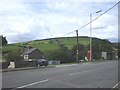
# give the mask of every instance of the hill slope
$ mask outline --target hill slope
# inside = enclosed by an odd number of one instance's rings
[[[38,49],[43,52],[45,52],[53,50],[58,48],[60,44],[64,44],[67,48],[68,46],[68,49],[71,49],[76,43],[76,37],[62,37],[58,38],[54,38],[39,40],[35,40],[27,42],[13,44],[9,44],[6,46],[4,46],[2,51],[5,52],[11,52],[9,51],[15,52],[23,49],[24,46],[31,46]],[[89,45],[90,41],[89,43],[89,37],[87,37],[81,36],[83,37],[79,37],[79,39],[78,39],[80,44],[87,45]],[[101,39],[95,38],[92,39],[97,42],[101,41]]]

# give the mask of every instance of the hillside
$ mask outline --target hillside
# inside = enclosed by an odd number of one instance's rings
[[[27,42],[18,43],[12,44],[8,44],[7,46],[3,46],[3,47],[2,51],[5,52],[11,52],[9,51],[15,52],[23,49],[24,46],[31,46],[35,48],[38,48],[40,51],[45,52],[53,50],[58,48],[59,46],[59,44],[63,44],[67,47],[69,48],[67,49],[71,49],[76,43],[76,37],[62,37],[58,38],[52,38],[40,40],[35,40]],[[83,37],[79,37],[79,39],[78,39],[80,44],[82,44],[86,46],[87,45],[89,45],[89,37],[81,36]],[[102,41],[100,40],[102,39],[94,38],[91,40],[98,42]]]

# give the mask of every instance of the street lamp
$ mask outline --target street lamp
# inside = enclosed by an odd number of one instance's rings
[[[91,62],[92,58],[92,14],[98,13],[103,11],[101,10],[98,11],[90,14],[90,58],[89,58]]]

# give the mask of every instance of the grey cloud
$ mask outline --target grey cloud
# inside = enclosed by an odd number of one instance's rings
[[[8,37],[10,39],[8,41],[13,43],[18,42],[24,42],[33,40],[46,38],[47,35],[48,37],[52,35],[51,34],[49,28],[44,27],[44,28],[37,25],[35,26],[33,26],[30,30],[30,32],[20,34],[18,33],[12,36]]]
[[[10,36],[8,41],[13,43],[18,42],[23,42],[32,40],[34,36],[32,36],[32,35],[28,33],[29,34],[17,34],[11,37]]]
[[[94,29],[106,29],[108,27],[106,26],[102,26],[93,28]]]

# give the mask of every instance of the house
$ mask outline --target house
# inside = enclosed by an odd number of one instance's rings
[[[44,58],[44,54],[39,50],[35,48],[29,48],[23,52],[23,57],[25,61],[34,61],[38,59],[43,59]]]

